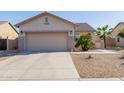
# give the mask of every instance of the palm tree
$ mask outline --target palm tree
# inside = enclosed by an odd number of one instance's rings
[[[110,36],[112,31],[112,28],[108,29],[108,25],[107,25],[103,27],[98,27],[97,30],[97,36],[98,36],[102,39],[104,40],[104,48],[106,48],[106,37]]]

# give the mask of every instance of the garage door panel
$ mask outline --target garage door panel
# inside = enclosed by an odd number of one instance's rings
[[[27,43],[26,47],[27,45],[27,50],[32,51],[66,51],[67,49],[67,33],[57,33],[53,32],[55,33],[27,33],[27,35],[26,42],[27,40],[26,45]]]

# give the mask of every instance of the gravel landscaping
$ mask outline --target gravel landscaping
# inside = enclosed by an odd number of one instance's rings
[[[115,54],[93,54],[87,53],[77,54],[71,53],[71,56],[74,63],[79,74],[81,78],[120,78],[124,77],[124,55],[123,53]],[[91,55],[90,58],[89,57],[88,59],[89,55]]]
[[[5,51],[0,51],[0,61],[5,60],[12,56],[17,55],[19,53],[18,50],[9,50]]]

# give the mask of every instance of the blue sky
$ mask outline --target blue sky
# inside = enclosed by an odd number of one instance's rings
[[[95,28],[97,28],[99,26],[109,25],[110,29],[112,26],[112,28],[118,24],[120,22],[124,22],[124,12],[120,11],[121,12],[111,12],[107,11],[103,12],[102,10],[102,12],[98,11],[66,11],[68,12],[62,11],[51,11],[51,13],[52,13],[59,16],[69,20],[75,23],[86,22],[88,23]],[[0,20],[3,21],[10,21],[13,25],[24,20],[40,13],[43,13],[40,11],[29,11],[31,12],[27,11],[8,11],[2,12],[1,10],[0,15]]]

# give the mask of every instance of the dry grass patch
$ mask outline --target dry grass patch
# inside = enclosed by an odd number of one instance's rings
[[[124,55],[124,50],[120,50],[120,51],[117,52],[119,53],[123,53]]]
[[[81,78],[115,78],[124,77],[124,55],[120,53],[121,54],[91,54],[91,57],[93,58],[89,59],[88,60],[89,54],[71,54],[73,61],[79,74]]]
[[[7,56],[3,57],[0,57],[0,61],[2,61],[7,59],[11,56]]]

